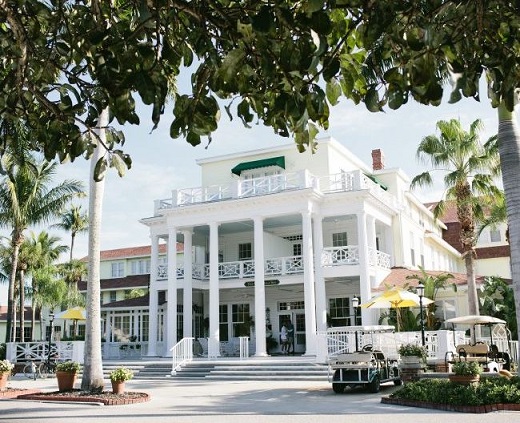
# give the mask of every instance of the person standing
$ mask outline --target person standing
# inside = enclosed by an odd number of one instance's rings
[[[287,347],[286,349],[288,354],[290,354],[292,348],[292,353],[294,356],[294,327],[290,319],[287,324]]]
[[[287,328],[285,322],[284,322],[280,330],[280,338],[281,350],[283,355],[288,354],[288,350],[287,335]]]

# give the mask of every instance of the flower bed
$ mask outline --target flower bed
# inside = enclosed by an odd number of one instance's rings
[[[97,394],[85,391],[77,390],[72,391],[62,392],[39,393],[35,394],[19,395],[17,399],[32,400],[59,401],[101,403],[107,405],[125,405],[146,402],[150,400],[150,396],[146,393],[138,392],[126,392],[123,394],[114,394],[110,392],[104,392]]]
[[[511,410],[520,411],[520,377],[512,377],[511,379],[503,378],[490,378],[482,381],[477,385],[463,386],[444,379],[423,379],[416,382],[411,382],[388,397],[382,399],[382,403],[455,411],[479,413],[500,410]]]

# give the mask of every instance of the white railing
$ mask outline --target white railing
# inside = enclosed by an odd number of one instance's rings
[[[306,170],[295,172],[250,179],[242,179],[230,184],[204,187],[196,187],[174,190],[171,198],[155,200],[155,215],[160,215],[162,210],[207,202],[218,201],[255,196],[260,196],[290,190],[313,188],[323,193],[346,192],[367,189],[375,196],[386,204],[393,207],[396,203],[395,197],[381,188],[381,186],[359,171],[343,172],[320,177],[316,177]]]
[[[241,336],[240,338],[239,336],[240,354],[240,360],[245,359],[249,357],[249,337],[245,336]]]
[[[326,266],[349,265],[355,265],[359,264],[359,248],[356,244],[355,246],[327,247],[323,249],[322,254],[322,265]]]
[[[9,348],[7,356],[8,359],[13,362],[24,362],[29,360],[38,361],[45,361],[49,356],[59,360],[72,360],[74,358],[74,343],[65,341],[55,342],[50,345],[50,356],[49,353],[49,343],[46,341],[40,341],[38,342],[12,343],[8,344]],[[81,342],[77,342],[78,345]]]
[[[397,350],[400,345],[410,343],[421,344],[421,332],[391,332],[380,330],[369,330],[369,327],[365,327],[367,330],[355,329],[357,327],[343,327],[341,328],[330,328],[325,332],[318,333],[319,340],[318,345],[322,345],[325,351],[319,353],[321,358],[335,356],[339,354],[351,352],[362,349],[365,345],[370,344],[375,349],[383,351],[389,357],[397,357]],[[441,331],[425,331],[425,345],[427,349],[429,359],[434,360],[444,360],[447,351],[455,351],[455,346],[464,342],[464,334],[461,330],[455,332],[443,330]]]
[[[273,276],[291,274],[302,273],[304,269],[302,256],[290,256],[264,260],[264,275]],[[254,260],[246,260],[242,261],[238,261],[219,263],[219,279],[244,278],[254,277],[255,273],[255,267]],[[209,264],[194,264],[192,268],[192,278],[198,280],[209,280]],[[158,280],[163,280],[168,278],[168,265],[158,265],[157,276]],[[177,268],[177,277],[180,278],[184,277],[184,271]]]
[[[193,343],[195,338],[191,337],[185,337],[180,341],[171,349],[172,353],[172,369],[171,374],[175,375],[178,370],[185,364],[193,360]]]
[[[369,265],[377,267],[382,268],[390,269],[391,265],[390,255],[381,251],[375,249],[371,247],[368,248]]]

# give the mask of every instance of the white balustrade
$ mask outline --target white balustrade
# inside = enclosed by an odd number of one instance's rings
[[[172,369],[171,374],[175,375],[178,370],[184,365],[189,362],[193,360],[193,343],[195,338],[191,337],[185,337],[180,341],[171,349],[172,353]]]

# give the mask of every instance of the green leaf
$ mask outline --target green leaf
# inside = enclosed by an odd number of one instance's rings
[[[271,11],[271,8],[267,6],[262,6],[258,14],[252,18],[252,25],[254,30],[259,32],[266,33],[270,31],[271,29],[275,27],[274,18]]]
[[[94,171],[94,182],[98,182],[102,181],[106,173],[107,168],[107,164],[105,158],[100,158],[102,159],[99,159],[95,166]]]
[[[368,110],[372,112],[376,112],[381,111],[381,108],[379,104],[379,98],[378,93],[376,89],[372,87],[367,92],[365,96],[365,103]]]
[[[331,105],[335,106],[334,105],[338,104],[338,99],[341,95],[342,91],[341,90],[341,86],[337,79],[330,79],[326,84],[326,94],[327,98]]]
[[[332,30],[332,25],[328,14],[322,11],[318,11],[320,12],[313,13],[311,23],[311,28],[315,30],[318,34],[323,35],[328,35]]]
[[[323,9],[324,5],[324,0],[308,0],[305,5],[304,7],[305,11],[310,12],[308,13],[313,13]]]

